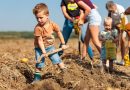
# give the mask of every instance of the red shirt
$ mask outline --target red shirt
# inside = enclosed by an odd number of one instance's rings
[[[83,1],[85,3],[92,9],[94,9],[94,6],[90,0],[75,0],[76,4],[78,1]]]

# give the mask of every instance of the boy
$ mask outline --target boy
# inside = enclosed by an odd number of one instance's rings
[[[63,49],[67,48],[66,47],[64,39],[61,32],[60,33],[60,29],[59,26],[50,20],[49,19],[49,11],[47,5],[43,3],[40,3],[36,5],[33,10],[33,14],[34,14],[38,22],[39,23],[35,26],[34,30],[35,42],[34,40],[35,49],[36,65],[36,71],[34,75],[34,81],[41,80],[41,72],[40,74],[41,68],[43,68],[44,67],[45,57],[47,57],[47,54],[46,53],[51,51],[55,49],[54,46],[54,39],[53,32],[57,32],[56,33],[58,36],[61,42],[62,46]],[[63,69],[64,71],[65,67],[58,54],[59,53],[55,53],[53,54],[48,56],[52,62],[53,64],[57,64],[62,71]],[[38,58],[43,54],[44,56],[41,61],[42,62],[38,62]]]
[[[100,32],[99,35],[99,40],[102,41],[101,56],[102,64],[104,69],[106,69],[106,61],[108,58],[109,62],[109,70],[110,72],[113,71],[113,60],[117,59],[116,58],[116,49],[115,47],[115,51],[114,49],[112,53],[111,53],[110,53],[110,49],[108,52],[108,49],[112,48],[109,46],[111,45],[107,46],[107,42],[110,41],[112,41],[109,43],[112,43],[110,44],[114,46],[117,47],[115,46],[117,41],[118,41],[118,31],[116,29],[112,30],[112,18],[108,17],[107,16],[104,20],[104,26],[105,30]],[[109,55],[111,54],[112,54],[113,55]],[[111,50],[112,52],[112,49]]]
[[[79,9],[78,5],[73,1],[75,0],[62,0],[61,3],[61,7],[63,14],[65,18],[65,23],[64,21],[63,29],[62,33],[65,40],[65,43],[67,43],[71,33],[74,27],[74,23],[75,19],[78,19],[78,22],[83,16],[83,11],[80,9]],[[89,57],[91,58],[92,61],[93,59],[93,52],[91,46],[90,48],[90,44],[88,49],[87,49]],[[84,28],[82,26],[81,33],[81,38],[82,42],[84,42],[84,38],[86,33],[86,29],[82,29]],[[62,55],[63,52],[59,52],[59,55]],[[82,57],[81,58],[82,60]]]
[[[119,27],[121,23],[121,21],[123,14],[125,11],[124,7],[120,5],[115,3],[116,2],[110,1],[109,0],[106,4],[106,8],[108,11],[108,16],[112,18],[113,19],[112,26],[113,29],[118,29],[119,35],[119,40],[121,40],[117,42],[119,43],[120,41],[121,50],[121,54],[122,58],[120,62],[118,63],[117,61],[117,64],[124,65],[124,59],[125,51],[125,47],[126,41],[125,43],[126,39],[126,32],[124,30],[120,30],[120,27]],[[127,19],[125,16],[125,20],[127,24]]]

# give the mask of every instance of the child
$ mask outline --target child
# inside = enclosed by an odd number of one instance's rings
[[[115,60],[116,59],[116,55],[115,54],[117,53],[113,53],[115,56],[115,57],[109,57],[108,59],[107,53],[107,49],[106,45],[105,45],[108,40],[112,40],[112,42],[113,46],[117,44],[116,43],[118,40],[118,31],[116,29],[112,30],[112,18],[108,17],[106,17],[104,21],[104,26],[105,30],[100,32],[99,35],[99,40],[102,41],[101,56],[102,64],[104,69],[106,69],[106,60],[109,59],[109,70],[110,72],[113,71],[113,60]],[[114,51],[116,52],[116,50]]]
[[[125,11],[124,7],[112,1],[108,1],[106,4],[106,8],[108,11],[108,16],[112,18],[113,22],[112,23],[112,28],[114,29],[118,29],[119,35],[119,40],[121,40],[117,42],[119,43],[120,41],[121,50],[121,54],[122,58],[120,62],[118,63],[117,61],[117,64],[124,65],[124,59],[125,51],[126,37],[126,32],[125,31],[120,29],[119,27],[121,23],[121,21],[123,14]],[[127,23],[127,19],[125,16],[125,20],[126,22],[124,23]]]
[[[74,27],[74,23],[75,19],[81,20],[79,19],[81,19],[83,15],[83,11],[80,9],[79,9],[78,5],[73,1],[75,0],[62,0],[61,3],[61,7],[63,14],[65,18],[65,23],[64,21],[63,29],[62,33],[65,40],[65,43],[67,43],[70,36]],[[93,52],[91,46],[89,45],[88,49],[87,49],[89,57],[90,57],[92,61],[93,59]],[[82,42],[84,42],[84,38],[86,33],[86,29],[82,27],[80,28],[82,28],[81,31],[81,38]],[[63,52],[59,52],[59,55],[62,55]]]
[[[53,32],[57,32],[56,33],[58,36],[61,42],[62,46],[63,49],[67,48],[66,47],[64,39],[61,32],[60,33],[60,29],[58,25],[53,22],[49,19],[49,11],[47,5],[43,3],[40,3],[36,5],[33,10],[33,14],[34,14],[38,22],[39,23],[35,26],[34,30],[35,42],[34,40],[35,49],[36,65],[36,71],[34,75],[34,81],[41,80],[41,72],[40,74],[41,68],[43,68],[44,67],[45,57],[47,57],[47,54],[46,53],[51,51],[54,50],[55,50],[54,45],[54,39]],[[56,53],[48,56],[52,62],[53,64],[57,64],[62,71],[63,69],[64,71],[65,67],[58,54],[59,53]],[[38,62],[38,58],[43,54],[44,54],[44,56],[41,61],[42,62]]]

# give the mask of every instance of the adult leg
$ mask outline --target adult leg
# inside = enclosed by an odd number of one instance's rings
[[[85,57],[87,52],[86,51],[88,48],[91,35],[89,29],[88,31],[88,26],[87,28],[86,35],[85,36],[83,45],[81,58],[84,58]]]
[[[121,52],[122,60],[124,60],[125,50],[125,42],[123,36],[121,39],[121,44],[120,42],[121,46]]]
[[[89,29],[91,36],[92,40],[94,44],[98,50],[100,54],[101,50],[100,51],[101,48],[101,44],[98,37],[99,31],[99,26],[97,25],[89,25]],[[88,43],[88,42],[87,41],[87,43]]]
[[[86,25],[88,24],[84,24],[81,28],[81,40],[83,44],[84,42],[84,41],[86,33],[85,25]],[[90,43],[87,49],[86,49],[91,60],[92,58],[93,60],[93,51],[91,45],[90,47]]]
[[[126,49],[125,51],[126,38],[126,33],[125,32],[121,32],[121,44],[120,42],[121,46],[121,54],[122,58],[120,64],[124,65],[124,57],[125,53]]]
[[[73,28],[73,24],[70,20],[66,19],[64,24],[62,33],[65,41],[65,43],[67,43]]]
[[[66,19],[64,23],[62,34],[64,38],[65,42],[65,45],[67,43],[71,33],[72,33],[73,28],[73,24],[70,20]],[[59,55],[61,56],[63,53],[63,51],[58,52]],[[61,47],[61,43],[60,46],[58,47]]]
[[[87,35],[88,35],[86,39],[86,45],[88,49],[88,44],[91,37],[94,45],[95,45],[99,52],[100,52],[101,46],[101,44],[98,37],[99,31],[99,27],[101,23],[101,17],[97,10],[96,9],[92,9],[90,14],[88,16],[89,20],[88,18],[88,28],[87,32],[88,30]]]

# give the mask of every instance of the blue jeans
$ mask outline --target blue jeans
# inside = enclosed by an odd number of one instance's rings
[[[101,60],[106,60],[106,50],[105,46],[102,46],[101,49],[101,57],[100,55]]]
[[[42,55],[42,52],[40,48],[35,48],[35,58],[37,63],[36,64],[36,68],[43,68],[45,65],[45,58],[43,57],[40,63],[37,62],[39,57]],[[59,56],[58,53],[54,53],[54,54],[49,55],[49,57],[52,63],[55,64],[61,63],[62,61]],[[51,47],[47,47],[46,50],[45,48],[46,52],[50,52],[54,50],[55,50],[54,46],[49,46]]]
[[[64,23],[63,29],[62,33],[66,44],[68,42],[68,38],[69,39],[72,32],[73,28],[74,27],[72,22],[70,20],[66,19]],[[84,24],[81,28],[81,41],[84,42],[84,38],[86,34],[86,29],[84,28]],[[93,58],[93,52],[91,47],[90,44],[87,50],[88,54],[90,58]],[[62,55],[63,53],[63,51],[59,52],[59,55]],[[60,46],[61,48],[61,45]]]

